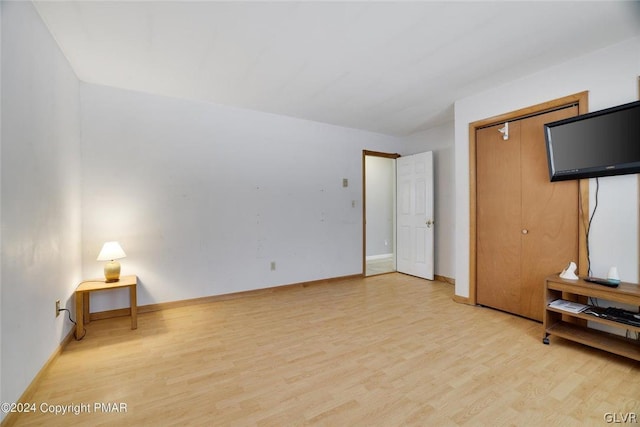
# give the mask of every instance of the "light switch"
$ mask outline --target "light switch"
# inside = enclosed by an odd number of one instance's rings
[[[348,188],[348,180],[347,178],[343,178],[342,185],[342,186],[346,188],[347,186]]]

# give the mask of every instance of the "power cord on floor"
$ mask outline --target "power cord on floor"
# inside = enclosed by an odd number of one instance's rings
[[[76,327],[77,326],[77,322],[72,319],[71,316],[70,310],[63,308],[58,309],[59,313],[61,311],[65,311],[67,312],[69,321],[73,323]],[[82,340],[86,334],[86,329],[83,334],[80,338],[76,338],[77,341]]]

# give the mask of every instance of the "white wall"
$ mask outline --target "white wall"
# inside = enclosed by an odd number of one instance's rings
[[[63,307],[72,308],[73,291],[81,278],[80,247],[80,163],[79,82],[31,4],[26,2],[2,2],[2,48],[1,55],[2,116],[1,155],[1,217],[2,221],[1,278],[2,401],[15,402],[73,326],[63,316],[55,317],[55,299],[61,299]]]
[[[404,156],[427,151],[433,151],[434,160],[435,224],[435,274],[455,279],[455,204],[454,194],[455,190],[454,140],[454,123],[450,122],[431,129],[414,134],[403,139],[401,152]]]
[[[84,174],[83,189],[83,271],[86,277],[100,277],[103,265],[94,260],[104,241],[118,240],[129,257],[121,260],[123,274],[137,274],[140,278],[138,301],[140,305],[193,298],[362,273],[362,149],[396,151],[397,138],[269,114],[83,84],[81,89]],[[92,294],[92,310],[99,311],[127,306],[127,292]],[[342,178],[349,178],[349,188],[342,188]],[[276,271],[270,271],[271,261],[276,262]]]
[[[457,101],[455,105],[455,173],[456,191],[455,195],[456,213],[456,294],[465,297],[469,295],[469,123],[582,91],[588,90],[590,112],[636,100],[638,96],[638,77],[640,73],[640,38],[636,38],[586,55],[482,93]],[[591,251],[592,273],[597,276],[605,276],[610,265],[617,265],[622,280],[638,282],[638,235],[638,175],[601,178],[599,206],[593,224],[591,238]],[[590,201],[593,207],[595,184],[592,179]]]
[[[393,254],[395,250],[394,236],[395,182],[395,160],[383,157],[365,156],[366,170],[366,234],[366,256],[375,256]]]

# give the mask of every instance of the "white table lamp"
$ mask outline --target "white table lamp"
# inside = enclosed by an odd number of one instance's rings
[[[126,257],[125,253],[117,241],[113,241],[111,242],[106,242],[103,246],[97,258],[97,261],[108,261],[104,267],[104,271],[106,282],[117,282],[119,279],[121,267],[119,262],[114,260]]]

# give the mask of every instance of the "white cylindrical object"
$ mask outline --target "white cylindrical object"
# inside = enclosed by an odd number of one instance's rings
[[[617,266],[611,266],[609,270],[607,275],[607,279],[611,281],[620,281]]]

